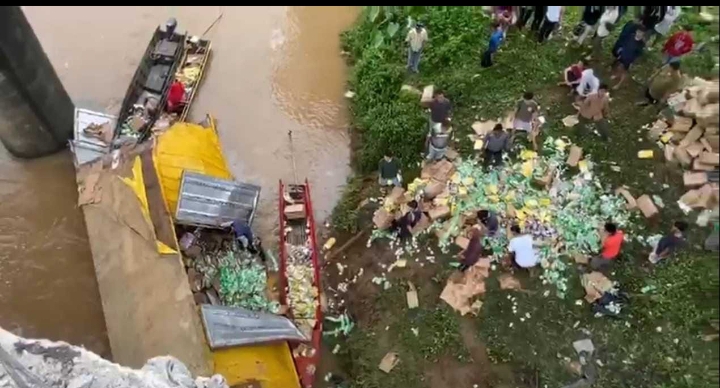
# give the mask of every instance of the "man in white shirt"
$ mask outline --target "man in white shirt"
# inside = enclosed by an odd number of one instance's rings
[[[533,240],[532,235],[526,234],[522,234],[520,227],[518,225],[514,225],[510,228],[511,240],[510,238],[508,249],[513,257],[513,261],[516,266],[522,268],[532,268],[538,264],[538,259],[533,246]]]
[[[666,6],[666,12],[663,19],[655,25],[654,29],[650,31],[646,35],[646,39],[649,46],[654,45],[663,38],[669,33],[675,20],[680,16],[681,12],[681,6]],[[651,38],[653,38],[653,42],[650,43]]]
[[[545,41],[553,31],[560,21],[561,17],[562,10],[562,6],[547,6],[547,9],[544,20],[539,32],[538,41],[541,43]]]
[[[415,27],[409,30],[405,40],[409,44],[408,53],[407,69],[415,73],[419,73],[419,63],[423,47],[428,40],[428,34],[422,22],[418,22]]]

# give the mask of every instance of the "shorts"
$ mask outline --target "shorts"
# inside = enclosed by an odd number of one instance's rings
[[[444,158],[447,148],[448,147],[442,148],[435,148],[432,144],[428,144],[428,154],[426,158],[429,161],[438,161]]]
[[[383,179],[382,177],[378,177],[378,182],[381,187],[390,186],[395,186],[400,188],[401,184],[400,180],[396,177],[395,177],[391,179]]]
[[[666,65],[672,63],[676,63],[681,61],[681,57],[679,57],[671,56],[665,53],[663,53],[662,56],[662,65]]]
[[[515,130],[519,130],[527,132],[531,131],[533,127],[531,122],[526,122],[522,120],[516,118],[513,123],[513,127]]]
[[[620,65],[624,68],[625,71],[629,71],[630,68],[632,64],[631,60],[630,62],[629,62],[625,60],[621,60],[620,57],[617,57],[614,62],[613,65],[614,67]]]
[[[649,88],[646,88],[645,95],[645,96],[651,104],[657,104],[658,102],[658,100],[653,97],[650,92]]]

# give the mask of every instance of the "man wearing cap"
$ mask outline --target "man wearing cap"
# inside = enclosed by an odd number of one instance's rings
[[[427,32],[422,22],[417,22],[415,28],[410,29],[406,37],[406,41],[409,45],[407,67],[411,71],[415,73],[419,73],[419,64],[421,53],[425,43],[428,41],[428,37]]]

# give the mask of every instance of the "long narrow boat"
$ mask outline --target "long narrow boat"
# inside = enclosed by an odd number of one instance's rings
[[[287,315],[310,340],[308,343],[299,343],[291,344],[294,362],[303,388],[312,388],[315,382],[317,369],[319,365],[322,334],[323,313],[320,304],[320,269],[317,246],[315,225],[309,183],[290,185],[286,185],[279,181],[279,223],[280,245],[280,303],[288,308]]]

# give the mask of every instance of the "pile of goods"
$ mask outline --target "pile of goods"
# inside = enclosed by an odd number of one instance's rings
[[[267,281],[266,267],[259,257],[238,247],[231,235],[218,231],[204,231],[193,234],[186,233],[180,241],[183,251],[183,260],[187,269],[190,286],[197,304],[209,303],[215,305],[221,305],[245,308],[254,311],[277,313],[280,305],[270,297]]]
[[[286,270],[287,282],[287,302],[292,313],[294,322],[307,338],[311,338],[313,329],[316,323],[316,310],[319,305],[319,292],[314,282],[314,269],[311,260],[311,251],[308,247],[286,244],[287,258]]]
[[[175,74],[175,80],[180,82],[184,86],[185,96],[189,96],[193,95],[194,90],[201,75],[206,57],[208,53],[207,41],[203,42],[198,37],[194,36],[188,39],[186,43],[186,54],[185,59]]]
[[[719,85],[717,81],[710,82],[696,77],[688,87],[668,99],[668,104],[674,113],[671,117],[659,119],[649,127],[648,136],[664,150],[664,156],[668,162],[680,164],[686,171],[683,178],[685,186],[691,189],[677,201],[683,210],[711,208],[717,204],[717,196],[718,166],[720,166],[720,136],[718,131],[719,117]],[[652,156],[652,150],[640,151],[639,156]]]
[[[517,162],[487,171],[475,160],[457,160],[453,163],[442,161],[426,166],[418,179],[408,185],[408,191],[401,194],[396,188],[386,200],[386,206],[376,212],[374,220],[378,228],[385,228],[392,219],[403,211],[389,211],[387,204],[403,203],[413,198],[420,199],[422,210],[429,214],[442,249],[446,250],[452,241],[464,249],[468,241],[466,232],[476,222],[476,211],[484,209],[497,213],[504,227],[516,222],[525,232],[532,234],[539,247],[538,252],[544,272],[542,276],[544,283],[555,285],[558,297],[565,297],[567,289],[566,269],[569,261],[584,262],[589,255],[595,254],[600,250],[601,240],[598,229],[610,220],[622,227],[629,224],[630,214],[623,198],[603,187],[593,175],[593,162],[588,158],[582,159],[582,149],[571,145],[567,139],[546,138],[543,155],[527,150],[520,150],[520,158]],[[498,234],[492,238],[486,237],[485,243],[491,247],[496,261],[507,253],[508,238],[502,227]],[[569,166],[578,172],[564,179]]]

